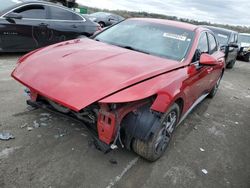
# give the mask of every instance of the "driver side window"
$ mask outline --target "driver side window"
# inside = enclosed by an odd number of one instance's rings
[[[197,49],[200,50],[201,53],[208,53],[209,51],[208,45],[207,34],[206,33],[202,33],[200,37]]]
[[[209,53],[209,49],[208,44],[207,35],[204,31],[204,33],[202,33],[199,39],[198,45],[194,56],[193,58],[193,62],[199,61],[200,57],[201,54],[204,53]]]

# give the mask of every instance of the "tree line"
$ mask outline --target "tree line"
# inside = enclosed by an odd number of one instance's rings
[[[136,12],[120,10],[114,10],[102,9],[87,7],[88,9],[88,14],[101,11],[105,12],[109,12],[117,14],[124,17],[124,18],[139,17],[156,18],[172,20],[184,22],[189,23],[196,25],[208,25],[225,28],[228,29],[240,32],[241,33],[250,33],[250,27],[244,26],[239,26],[241,25],[236,26],[227,24],[220,24],[212,23],[205,21],[200,21],[189,19],[183,18],[179,18],[175,16],[171,16],[153,13],[141,12]]]

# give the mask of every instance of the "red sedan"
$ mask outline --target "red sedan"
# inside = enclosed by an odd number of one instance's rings
[[[75,117],[89,127],[98,147],[105,151],[121,146],[134,151],[147,160],[154,161],[161,157],[166,149],[176,127],[198,103],[207,97],[213,97],[217,90],[225,68],[224,55],[219,49],[215,36],[210,30],[197,26],[179,22],[156,19],[141,19],[136,18],[126,20],[99,33],[91,39],[84,38],[60,43],[34,51],[20,58],[17,66],[12,74],[15,79],[27,87],[30,98],[27,102],[31,106],[45,107],[69,116]]]

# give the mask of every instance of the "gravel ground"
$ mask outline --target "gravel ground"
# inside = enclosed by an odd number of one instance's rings
[[[104,154],[94,148],[87,130],[81,125],[73,121],[39,109],[30,112],[25,103],[26,97],[20,84],[13,80],[10,75],[20,54],[1,54],[0,60],[0,132],[11,132],[16,138],[6,141],[0,141],[0,187],[12,188],[17,187],[42,187],[46,188],[63,187],[127,187],[143,187],[147,188],[156,187],[223,187],[250,188],[250,182],[250,63],[238,61],[234,69],[226,71],[219,90],[214,100],[206,99],[200,104],[177,129],[168,150],[162,158],[154,163],[150,163],[138,157],[134,153],[120,149]]]

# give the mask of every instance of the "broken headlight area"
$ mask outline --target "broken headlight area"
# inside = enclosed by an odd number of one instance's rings
[[[52,100],[42,96],[35,94],[35,92],[29,91],[30,97],[31,95],[31,100],[28,100],[26,103],[34,107],[38,107],[46,109],[51,110],[60,114],[66,116],[76,119],[81,122],[89,128],[93,134],[92,135],[98,143],[96,147],[107,152],[107,148],[111,149],[115,149],[119,146],[123,147],[123,140],[121,123],[124,117],[130,112],[135,113],[138,108],[150,102],[151,101],[147,99],[133,102],[125,103],[110,104],[106,103],[99,103],[97,102],[92,104],[77,112],[58,103]]]

